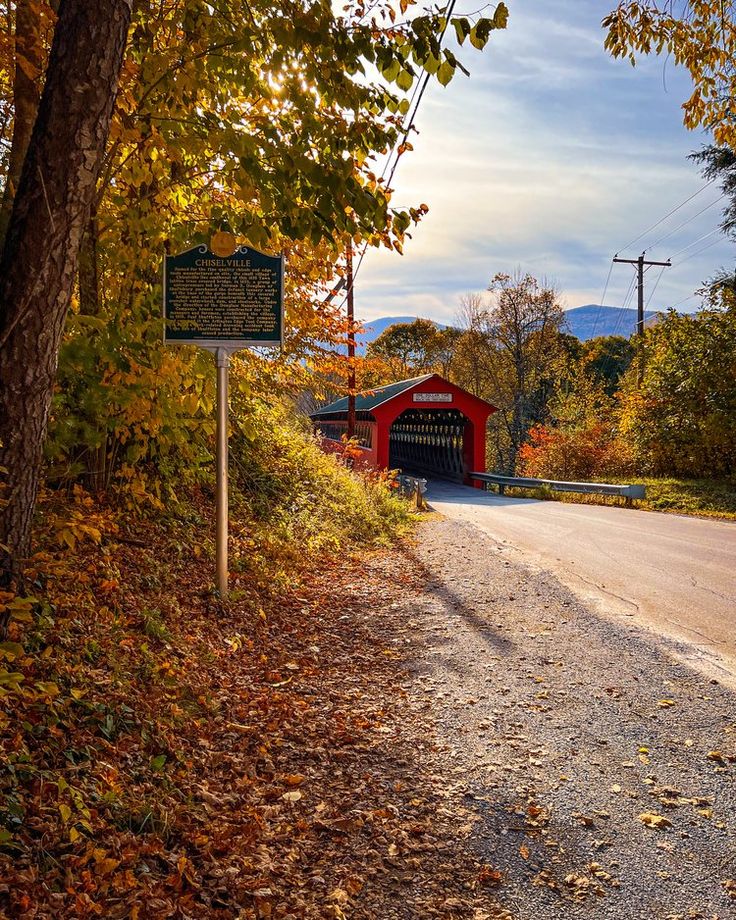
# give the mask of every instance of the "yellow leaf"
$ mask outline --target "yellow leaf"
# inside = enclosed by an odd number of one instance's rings
[[[98,863],[96,867],[96,872],[103,876],[109,874],[115,870],[121,861],[113,858],[105,858]]]
[[[672,822],[670,820],[663,816],[652,813],[643,813],[639,815],[639,819],[645,826],[656,829],[661,829],[672,826]]]
[[[347,892],[343,889],[338,887],[333,890],[330,895],[331,900],[341,905],[346,905],[349,900],[349,896]]]

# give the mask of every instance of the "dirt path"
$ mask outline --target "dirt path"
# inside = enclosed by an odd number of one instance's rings
[[[673,647],[627,625],[616,625],[589,612],[551,575],[535,574],[505,557],[503,548],[470,524],[436,519],[422,526],[417,546],[406,553],[405,566],[421,575],[425,589],[407,597],[396,611],[406,661],[412,672],[403,685],[414,713],[435,731],[439,744],[434,767],[452,784],[460,781],[473,821],[469,844],[473,853],[503,877],[497,895],[515,918],[533,920],[581,917],[651,920],[736,917],[736,821],[734,788],[736,713],[734,694],[676,661]]]

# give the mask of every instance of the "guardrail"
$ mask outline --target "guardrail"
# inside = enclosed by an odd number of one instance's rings
[[[400,494],[410,498],[413,500],[418,510],[422,510],[426,505],[423,497],[427,490],[427,479],[400,474],[397,478]]]
[[[645,485],[635,484],[622,485],[602,483],[571,482],[521,477],[514,477],[483,473],[470,473],[471,478],[498,487],[499,494],[504,494],[506,487],[525,489],[546,488],[560,492],[573,492],[589,494],[613,495],[625,498],[628,506],[635,499],[644,499],[646,495]]]

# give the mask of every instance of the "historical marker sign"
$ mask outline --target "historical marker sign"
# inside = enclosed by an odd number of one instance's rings
[[[283,338],[283,285],[284,263],[283,256],[271,256],[245,246],[238,247],[232,255],[225,257],[217,256],[204,244],[179,254],[165,257],[164,270],[164,342],[171,344],[195,344],[205,348],[224,348],[231,350],[252,346],[280,346]]]

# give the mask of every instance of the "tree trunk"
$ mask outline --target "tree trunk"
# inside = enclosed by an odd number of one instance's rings
[[[108,135],[131,14],[130,0],[62,0],[39,110],[17,190],[0,263],[0,467],[5,467],[4,507],[0,507],[0,555],[0,581],[9,582],[18,575],[30,549],[31,524],[39,483],[43,446],[58,359],[58,351],[77,270],[80,242],[85,228]]]
[[[41,77],[43,66],[43,48],[39,25],[38,12],[33,10],[33,0],[19,0],[16,4],[14,45],[15,67],[13,86],[13,128],[6,180],[0,210],[0,248],[3,242],[11,214],[14,196],[19,182],[24,161],[29,144],[39,105]]]

